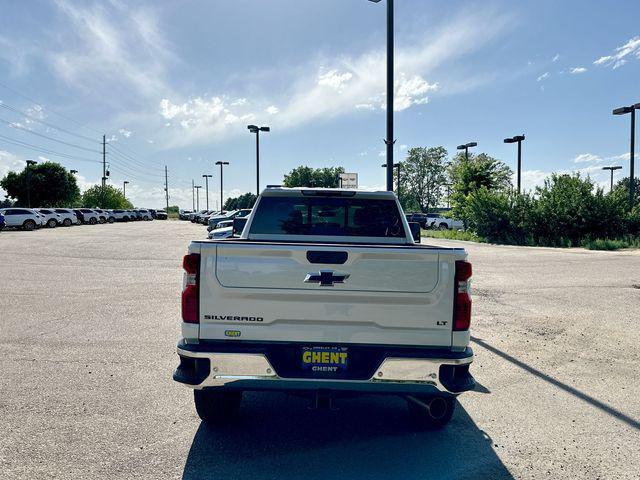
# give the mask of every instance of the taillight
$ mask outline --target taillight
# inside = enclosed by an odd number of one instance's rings
[[[200,258],[200,254],[189,254],[184,256],[183,260],[184,276],[182,296],[182,318],[184,322],[191,323],[199,323],[199,278]]]
[[[472,264],[466,261],[455,261],[454,300],[453,331],[463,331],[469,329],[471,320],[471,298],[469,293],[470,285],[469,281],[472,275]]]

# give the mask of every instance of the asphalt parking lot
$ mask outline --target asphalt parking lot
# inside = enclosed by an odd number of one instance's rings
[[[640,478],[640,389],[637,370],[640,353],[640,251],[604,252],[495,246],[431,240],[427,243],[465,245],[474,266],[473,374],[479,382],[476,391],[461,396],[459,408],[448,428],[438,432],[416,432],[410,427],[402,399],[366,397],[339,402],[337,411],[311,411],[304,400],[279,394],[247,394],[238,424],[225,431],[212,431],[200,425],[189,390],[171,381],[180,319],[181,259],[191,238],[204,238],[206,228],[183,221],[85,226],[28,232],[0,232],[0,477],[9,479],[184,478],[304,478],[308,479],[393,478],[500,478],[603,479]]]

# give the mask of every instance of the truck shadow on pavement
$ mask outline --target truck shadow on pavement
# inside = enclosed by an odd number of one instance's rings
[[[246,393],[237,424],[222,430],[212,429],[201,423],[196,433],[184,467],[183,480],[207,478],[319,478],[411,479],[416,478],[476,478],[513,479],[495,452],[492,439],[479,429],[460,404],[450,424],[442,430],[433,432],[416,431],[412,429],[404,400],[394,396],[384,397],[369,396],[337,401],[338,410],[309,410],[307,400],[276,393]]]

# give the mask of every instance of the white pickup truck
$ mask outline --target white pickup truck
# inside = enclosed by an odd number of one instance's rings
[[[172,378],[194,389],[195,407],[201,419],[210,424],[229,423],[238,412],[243,391],[274,390],[308,395],[315,406],[329,406],[334,398],[359,393],[394,394],[404,396],[417,424],[427,428],[443,427],[451,418],[458,394],[474,388],[475,382],[469,371],[474,352],[468,347],[471,305],[469,290],[471,267],[464,249],[429,246],[413,242],[413,227],[408,223],[393,192],[369,192],[349,190],[269,188],[263,191],[239,238],[193,241],[183,262],[182,338],[176,347],[180,362]]]

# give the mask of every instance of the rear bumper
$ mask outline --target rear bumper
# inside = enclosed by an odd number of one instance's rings
[[[269,346],[262,352],[254,345],[241,351],[233,351],[234,344],[228,342],[208,344],[187,344],[181,341],[176,348],[181,362],[173,375],[174,380],[195,389],[266,390],[291,391],[328,390],[356,392],[407,394],[448,394],[455,395],[475,388],[475,382],[469,371],[469,367],[473,360],[473,353],[470,347],[462,352],[453,352],[415,348],[412,352],[401,348],[395,357],[392,347],[384,347],[384,355],[375,360],[373,373],[363,378],[322,378],[282,375],[274,368],[275,358],[270,361]]]

